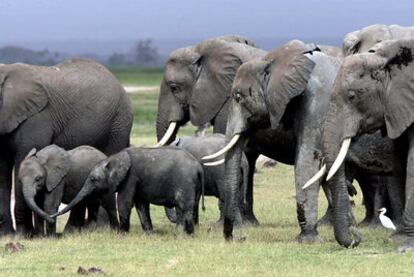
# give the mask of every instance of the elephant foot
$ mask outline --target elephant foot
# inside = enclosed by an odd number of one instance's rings
[[[17,225],[16,228],[16,234],[18,234],[18,235],[29,239],[34,237],[35,235],[34,229],[32,228],[28,228],[24,226],[21,226]]]
[[[379,217],[366,217],[357,225],[360,227],[377,228],[383,227],[382,226],[382,225],[378,218]]]
[[[318,225],[332,225],[333,223],[333,215],[331,210],[329,209],[328,209],[325,214],[320,220],[319,218]]]
[[[321,239],[317,231],[315,230],[310,232],[308,231],[306,232],[302,231],[297,237],[298,242],[301,243],[311,244],[321,242]]]
[[[404,243],[400,246],[397,248],[397,252],[400,253],[410,252],[414,251],[414,237],[408,237]]]
[[[11,223],[7,222],[1,222],[0,220],[0,237],[11,235],[14,235],[15,233],[15,232]]]
[[[260,225],[259,221],[253,213],[254,212],[249,212],[251,213],[247,213],[243,214],[242,219],[242,223],[247,225],[258,226]]]

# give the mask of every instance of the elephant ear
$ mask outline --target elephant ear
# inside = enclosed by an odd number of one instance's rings
[[[20,123],[44,109],[48,102],[48,97],[39,77],[28,65],[18,64],[11,65],[3,65],[0,69],[0,90],[0,97],[2,104],[0,107],[0,135],[2,135],[10,133],[18,127]]]
[[[36,155],[40,162],[45,168],[47,173],[46,184],[47,191],[50,192],[56,188],[69,171],[71,167],[71,161],[70,156],[67,151],[55,145],[51,145],[39,151]]]
[[[129,154],[127,150],[124,150],[114,155],[109,158],[107,163],[106,163],[105,167],[107,174],[108,182],[112,188],[112,191],[116,191],[119,186],[126,177],[130,169],[131,165],[131,159]]]
[[[344,37],[343,44],[342,48],[343,56],[346,56],[358,53],[359,52],[359,48],[361,44],[360,35],[359,37],[360,31],[358,31],[360,30],[349,33]]]
[[[200,58],[195,63],[200,69],[199,76],[193,88],[190,103],[190,113],[191,121],[195,126],[200,126],[211,121],[217,114],[230,96],[231,86],[237,70],[242,63],[241,55],[245,54],[246,48],[244,48],[249,46],[217,39],[202,41],[196,48],[196,52],[200,53]]]
[[[388,136],[393,139],[399,137],[414,121],[414,39],[407,40],[385,41],[370,51],[370,52],[374,52],[381,57],[385,58],[385,68],[389,73],[390,78],[388,87],[382,98],[384,103],[385,111],[385,120]]]
[[[309,47],[299,41],[292,41],[269,53],[264,59],[266,60],[273,61],[271,65],[269,80],[265,90],[265,100],[270,116],[271,128],[276,129],[279,124],[287,106],[293,98],[303,93],[306,88],[315,63],[303,54],[310,51]]]

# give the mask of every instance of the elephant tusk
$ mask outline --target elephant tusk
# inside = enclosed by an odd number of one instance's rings
[[[337,157],[329,171],[326,181],[329,181],[332,177],[337,171],[343,162],[346,156],[351,142],[351,138],[348,138],[343,141],[343,142],[339,153]]]
[[[326,172],[327,171],[326,164],[324,164],[320,170],[309,180],[308,180],[302,188],[303,190],[307,188],[319,180]]]
[[[237,142],[240,137],[240,134],[237,134],[233,136],[233,137],[227,145],[223,148],[217,152],[211,155],[210,155],[203,157],[202,156],[202,160],[211,160],[216,158],[224,154],[232,148]]]
[[[171,122],[165,134],[162,138],[154,147],[157,147],[164,146],[170,138],[174,132],[176,128],[177,124],[176,122]]]
[[[211,162],[202,163],[204,164],[202,165],[209,166],[216,166],[224,163],[225,161],[225,159],[222,159],[217,161]]]

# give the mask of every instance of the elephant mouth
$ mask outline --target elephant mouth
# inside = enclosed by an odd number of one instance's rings
[[[315,183],[328,173],[327,174],[326,181],[329,181],[335,174],[341,166],[343,163],[346,157],[349,150],[351,144],[352,138],[348,137],[342,141],[341,147],[332,165],[328,172],[326,163],[323,162],[319,171],[312,177],[308,180],[302,188],[303,189],[305,189],[311,186],[311,185]]]
[[[210,161],[219,157],[225,154],[234,147],[237,143],[241,136],[241,134],[240,133],[236,133],[231,139],[228,144],[221,149],[215,153],[207,156],[202,157],[202,160],[206,161]]]

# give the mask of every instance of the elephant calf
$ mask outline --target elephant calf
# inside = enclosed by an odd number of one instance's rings
[[[200,161],[202,157],[213,154],[224,147],[226,143],[225,139],[225,135],[216,133],[214,134],[203,136],[184,136],[178,139],[171,144],[179,147],[187,151]],[[223,221],[224,216],[223,212],[225,195],[224,180],[224,163],[213,166],[209,166],[203,165],[204,175],[205,195],[218,197],[219,201],[220,217],[219,222]],[[243,210],[242,204],[245,205],[247,184],[248,181],[249,167],[247,159],[243,153],[240,171],[243,177],[240,183],[240,192],[242,192],[240,199],[241,210]]]
[[[149,204],[161,205],[170,208],[175,207],[177,212],[177,226],[183,226],[186,233],[190,234],[194,233],[194,223],[198,225],[198,206],[202,190],[204,189],[204,179],[203,168],[196,158],[184,150],[174,147],[150,148],[142,148],[130,147],[97,164],[88,177],[83,188],[69,205],[63,210],[51,217],[58,216],[68,211],[80,201],[92,193],[98,191],[118,192],[117,200],[120,223],[120,231],[129,232],[131,208],[135,204],[143,230],[147,233],[152,232],[153,228],[150,216]]]
[[[105,154],[89,146],[81,146],[69,151],[67,151],[55,145],[50,145],[37,152],[35,148],[30,152],[21,164],[18,176],[23,185],[23,192],[26,203],[36,214],[47,220],[46,231],[46,235],[52,235],[56,233],[56,223],[49,215],[57,212],[60,204],[71,202],[81,189],[92,168],[101,161],[107,158]],[[118,224],[115,195],[110,193],[105,193],[96,198],[92,195],[74,208],[65,227],[65,231],[69,231],[75,229],[80,229],[85,223],[85,216],[86,208],[88,208],[88,217],[93,216],[93,211],[97,211],[100,204],[106,211],[112,228],[117,228]],[[38,232],[44,234],[44,222],[40,218],[36,220],[36,228]]]

